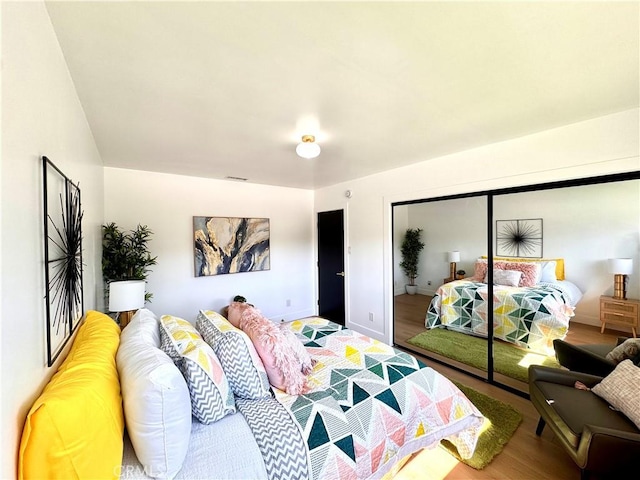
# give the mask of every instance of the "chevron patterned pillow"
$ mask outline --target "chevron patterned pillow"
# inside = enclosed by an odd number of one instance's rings
[[[163,341],[161,347],[165,350],[165,343],[170,344],[172,349],[180,355],[180,360],[176,362],[186,380],[190,395],[192,411],[197,420],[204,424],[209,424],[221,419],[225,416],[236,412],[234,397],[227,378],[218,358],[212,349],[202,338],[193,325],[182,319],[169,315],[163,315],[160,320],[160,330]]]
[[[235,327],[227,320],[216,312],[208,310],[201,310],[196,321],[196,328],[200,333],[205,341],[212,347],[219,359],[233,391],[236,397],[248,399],[256,399],[270,397],[271,393],[269,382],[265,368],[249,337],[241,330]]]

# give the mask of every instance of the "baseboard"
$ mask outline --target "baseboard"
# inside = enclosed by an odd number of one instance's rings
[[[354,330],[362,334],[367,335],[370,337],[384,342],[384,333],[374,330],[369,327],[364,326],[353,322],[349,322],[346,326],[348,328]]]
[[[301,309],[303,310],[298,310],[294,312],[277,315],[269,317],[269,320],[275,323],[288,322],[296,320],[307,317],[316,316],[316,312],[311,309]]]

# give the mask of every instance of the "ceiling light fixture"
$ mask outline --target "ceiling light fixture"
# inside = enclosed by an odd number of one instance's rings
[[[312,135],[303,135],[301,143],[297,145],[296,150],[297,155],[303,158],[310,159],[317,157],[320,153],[321,150],[319,146],[315,141],[315,137]]]

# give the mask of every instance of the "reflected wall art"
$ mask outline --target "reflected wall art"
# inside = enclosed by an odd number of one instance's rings
[[[526,258],[542,258],[543,226],[543,219],[519,219],[517,220],[496,220],[496,254],[499,256],[512,256]]]
[[[268,218],[211,217],[199,216],[193,216],[195,268],[195,277],[245,272],[270,270],[270,223]]]

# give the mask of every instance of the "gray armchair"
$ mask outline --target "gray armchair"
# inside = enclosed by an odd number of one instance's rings
[[[608,353],[627,339],[626,337],[619,337],[616,344],[575,345],[559,339],[553,341],[556,358],[560,365],[572,371],[586,373],[603,377],[606,376],[615,369],[616,363],[606,358]]]
[[[608,479],[614,475],[626,478],[625,473],[635,471],[640,457],[640,432],[633,422],[621,413],[610,408],[606,401],[589,391],[575,388],[576,380],[590,388],[601,381],[602,377],[548,367],[533,365],[529,367],[529,389],[531,402],[540,414],[536,435],[540,436],[547,424],[563,447],[581,470],[581,478],[586,480],[591,472]]]

